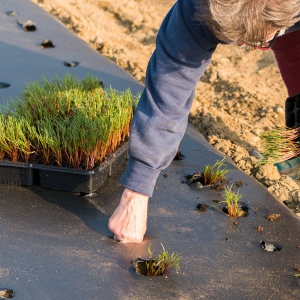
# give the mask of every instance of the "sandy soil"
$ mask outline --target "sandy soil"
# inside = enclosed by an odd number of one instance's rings
[[[270,192],[286,203],[294,212],[300,216],[300,195],[299,183],[292,180],[286,176],[280,176],[275,167],[271,166],[258,167],[256,157],[260,150],[260,143],[259,134],[276,126],[284,126],[284,105],[287,94],[272,51],[254,51],[246,55],[241,52],[237,47],[220,45],[213,56],[211,64],[197,86],[195,99],[189,120],[206,138],[208,142],[227,155],[231,157],[240,168],[266,186]],[[155,47],[155,38],[161,21],[176,0],[108,0],[104,1],[94,0],[32,0],[59,19],[68,27],[100,53],[114,61],[130,73],[143,84],[146,67],[151,54]]]

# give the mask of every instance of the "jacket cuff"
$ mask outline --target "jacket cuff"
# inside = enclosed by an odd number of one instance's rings
[[[132,158],[131,157],[125,171],[119,180],[119,181],[123,186],[132,190],[150,197],[152,197],[153,192],[156,182],[158,175],[159,177],[160,170],[154,169]]]

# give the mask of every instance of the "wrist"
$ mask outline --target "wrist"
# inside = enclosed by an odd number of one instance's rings
[[[130,198],[137,198],[135,197],[144,198],[146,200],[150,197],[148,196],[143,194],[135,191],[128,188],[125,188],[123,194],[124,192],[124,196]]]

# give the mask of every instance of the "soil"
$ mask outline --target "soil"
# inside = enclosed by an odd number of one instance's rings
[[[207,208],[208,207],[209,207],[207,204],[199,203],[197,205],[197,210],[201,212],[205,212]]]
[[[276,219],[280,217],[280,214],[270,214],[272,215],[268,215],[266,218],[267,220],[272,222],[276,220]]]
[[[259,226],[253,228],[258,232],[263,232],[263,227],[259,225]]]
[[[269,191],[293,210],[300,217],[300,187],[298,182],[291,179],[285,175],[280,175],[276,168],[271,165],[261,166],[257,164],[257,159],[261,150],[259,135],[267,130],[285,126],[284,107],[285,101],[288,96],[272,51],[254,51],[246,55],[233,45],[219,45],[213,56],[211,64],[197,85],[194,103],[188,120],[197,128],[210,144],[233,159],[239,168],[266,186]],[[146,66],[151,54],[155,48],[155,38],[160,25],[165,15],[176,0],[63,0],[32,0],[56,17],[101,54],[111,59],[134,76],[139,82],[144,83]]]

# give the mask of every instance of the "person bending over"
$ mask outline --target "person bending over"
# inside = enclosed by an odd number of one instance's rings
[[[124,243],[137,243],[142,241],[146,231],[148,200],[152,195],[156,180],[161,170],[168,167],[175,155],[185,131],[196,85],[210,63],[212,55],[218,44],[235,44],[247,51],[273,49],[284,82],[290,95],[300,92],[300,0],[178,0],[167,14],[159,30],[156,41],[156,48],[149,61],[146,73],[146,83],[131,124],[129,148],[129,162],[124,173],[120,178],[120,182],[125,188],[118,206],[109,220],[109,228],[114,234],[114,239]]]

